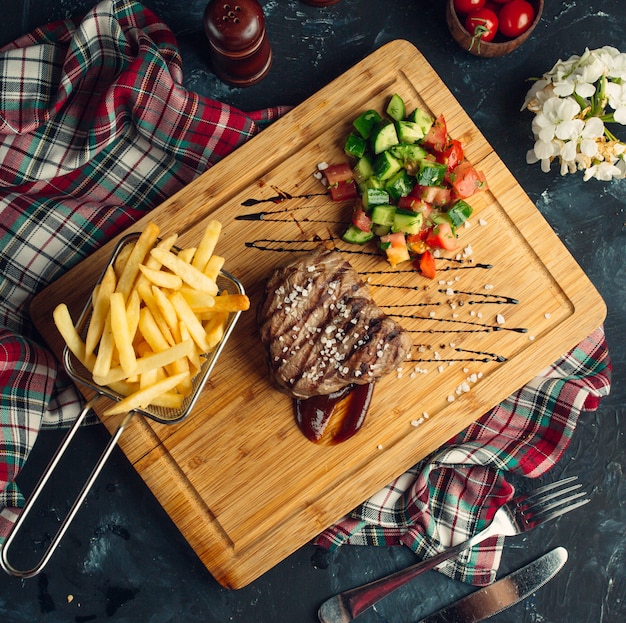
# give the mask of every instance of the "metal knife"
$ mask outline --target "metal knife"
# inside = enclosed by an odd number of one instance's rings
[[[476,623],[494,615],[521,601],[540,588],[556,575],[568,559],[567,549],[561,547],[557,547],[534,561],[503,578],[470,594],[462,599],[423,619],[417,623]],[[341,611],[341,603],[331,598],[322,604],[318,612],[320,623],[346,623],[351,617],[346,618],[346,613]]]

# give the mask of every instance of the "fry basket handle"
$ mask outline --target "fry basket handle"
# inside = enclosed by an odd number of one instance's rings
[[[113,450],[123,431],[135,412],[129,412],[122,420],[109,441],[69,511],[40,561],[29,570],[20,570],[14,567],[8,560],[9,550],[12,543],[58,464],[80,427],[89,411],[97,401],[100,396],[96,396],[86,403],[67,433],[42,475],[25,504],[18,518],[6,539],[0,551],[0,565],[5,572],[11,575],[22,578],[30,578],[40,573],[49,561],[105,464]]]

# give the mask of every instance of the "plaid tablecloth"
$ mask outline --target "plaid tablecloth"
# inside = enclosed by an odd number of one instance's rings
[[[27,308],[34,294],[255,134],[259,129],[286,110],[280,107],[248,114],[183,89],[180,57],[172,31],[151,12],[133,0],[103,0],[80,20],[57,22],[38,29],[0,50],[0,509],[0,543],[5,538],[23,501],[14,481],[41,429],[63,425],[75,419],[82,404],[81,396],[31,327]],[[602,327],[534,380],[319,537],[317,544],[330,548],[343,544],[404,544],[426,557],[478,530],[514,492],[504,476],[510,471],[537,478],[557,462],[572,437],[580,411],[595,409],[610,387],[610,364]],[[496,540],[441,568],[444,573],[478,585],[492,580],[499,563],[502,542]]]

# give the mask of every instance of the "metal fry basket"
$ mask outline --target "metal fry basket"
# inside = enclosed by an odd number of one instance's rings
[[[91,374],[66,346],[63,351],[63,366],[74,381],[92,390],[95,394],[85,405],[71,426],[26,502],[20,515],[4,543],[0,553],[0,565],[4,571],[11,575],[24,578],[32,577],[41,572],[53,554],[113,450],[125,428],[136,413],[140,414],[162,424],[172,424],[179,423],[191,413],[241,313],[239,311],[230,313],[221,339],[213,350],[203,356],[204,360],[199,371],[192,377],[192,390],[185,398],[180,408],[171,408],[152,406],[131,411],[123,417],[99,458],[65,518],[50,543],[49,547],[36,565],[27,570],[19,570],[8,561],[9,550],[35,503],[87,415],[101,397],[105,397],[119,401],[125,397],[108,387],[100,386],[94,382]],[[216,281],[220,292],[225,291],[232,293],[245,294],[243,286],[234,276],[221,270]],[[134,233],[126,236],[120,240],[97,282],[99,284],[109,266],[113,265],[124,247],[136,241],[140,234]],[[78,320],[76,327],[80,337],[85,338],[92,312],[92,300],[91,295]]]

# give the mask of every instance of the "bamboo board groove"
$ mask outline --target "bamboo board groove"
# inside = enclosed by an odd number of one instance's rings
[[[607,313],[601,297],[496,154],[420,53],[406,41],[393,41],[372,54],[154,210],[129,230],[140,230],[149,219],[158,223],[164,233],[180,232],[182,246],[197,242],[208,218],[220,219],[224,230],[216,251],[226,257],[226,268],[242,281],[254,307],[243,314],[191,416],[178,425],[166,426],[136,417],[119,442],[122,449],[211,573],[225,586],[239,588],[248,584],[498,403],[600,325]],[[402,376],[393,374],[378,383],[365,425],[355,437],[337,446],[309,443],[295,426],[290,399],[273,389],[266,372],[265,356],[257,334],[254,309],[259,302],[264,278],[293,254],[248,247],[244,243],[268,239],[293,241],[302,248],[316,236],[339,235],[352,207],[331,202],[312,175],[319,162],[343,161],[342,143],[356,114],[371,107],[381,110],[393,91],[402,95],[410,107],[418,105],[445,115],[450,135],[463,141],[468,159],[487,174],[490,190],[470,199],[475,211],[471,226],[461,232],[461,249],[470,244],[475,263],[490,263],[493,269],[465,268],[440,260],[442,284],[425,280],[416,273],[390,270],[383,259],[359,254],[340,240],[337,245],[360,273],[368,277],[375,300],[383,306],[411,303],[410,313],[422,319],[399,319],[415,335],[414,362],[403,366]],[[114,239],[37,296],[30,311],[34,322],[59,357],[63,346],[52,324],[52,308],[63,300],[77,317],[115,244]],[[237,214],[289,209],[283,222],[236,220]],[[507,361],[445,361],[460,356],[455,348],[502,355]],[[278,190],[303,198],[245,208],[242,204],[248,198],[269,199]],[[503,313],[507,330],[453,333],[453,329],[495,324],[496,313]],[[488,292],[517,299],[519,304],[489,304]],[[456,391],[471,376],[470,392]],[[467,291],[474,295],[452,294],[447,289]],[[528,328],[528,334],[508,330],[514,327]]]

